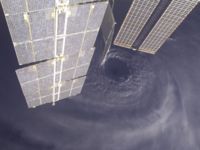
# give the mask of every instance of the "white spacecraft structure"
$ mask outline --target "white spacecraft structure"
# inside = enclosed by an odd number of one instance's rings
[[[108,0],[1,0],[2,5],[14,47],[20,67],[16,72],[19,81],[28,106],[29,108],[33,108],[43,104],[50,103],[54,104],[58,101],[81,93],[95,49],[95,41],[100,30],[104,41],[104,53],[107,52],[112,44],[115,26],[115,20],[112,13],[112,9]],[[131,5],[118,33],[115,38],[113,44],[117,46],[123,47],[148,53],[155,54],[170,36],[198,3],[198,0],[133,0]]]

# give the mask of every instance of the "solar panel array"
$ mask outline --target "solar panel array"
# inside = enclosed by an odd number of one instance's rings
[[[93,0],[14,0],[1,0],[6,19],[15,49],[19,64],[21,65],[28,64],[28,66],[17,70],[16,72],[26,100],[29,107],[35,107],[39,105],[52,102],[54,103],[59,100],[80,93],[83,86],[92,57],[95,49],[94,44],[102,22],[108,3],[107,1],[103,1],[93,2]],[[30,63],[35,63],[35,65],[31,65]]]
[[[138,36],[148,20],[151,15],[156,7],[159,3],[159,0],[134,0],[129,10],[117,35],[115,39],[114,44],[122,47],[131,48],[134,42]]]
[[[91,43],[95,41],[95,37],[98,33],[101,22],[104,15],[107,4],[107,2],[89,3],[90,4],[65,6],[61,3],[56,5],[54,0],[44,0],[41,2],[38,0],[18,0],[14,1],[2,0],[2,3],[4,10],[7,22],[14,45],[16,52],[18,58],[19,64],[26,64],[53,58],[64,54],[66,55],[70,55],[78,52],[80,48],[87,49],[88,40],[82,44],[82,38],[86,38],[92,39]],[[100,18],[97,20],[96,18]]]
[[[73,57],[69,57],[64,59],[56,59],[50,60],[40,63],[19,69],[16,72],[22,88],[25,97],[28,104],[28,106],[36,106],[47,103],[55,102],[61,99],[80,93],[86,77],[87,71],[89,67],[90,63],[81,64],[80,66],[76,67],[75,66],[75,62],[78,57],[74,55]],[[54,66],[55,64],[60,65],[63,61],[63,69],[58,68],[56,72],[54,72]]]
[[[199,2],[199,0],[171,0],[166,9],[165,9],[163,14],[157,9],[155,8],[160,8],[161,0],[134,0],[128,12],[118,33],[115,39],[114,43],[115,45],[131,49],[138,48],[139,51],[147,52],[148,53],[155,54],[164,43],[176,29]],[[139,36],[143,34],[142,31],[147,24],[148,27],[148,22],[151,22],[152,17],[154,13],[159,14],[159,12],[161,17],[160,17],[153,27],[148,30],[150,30],[141,42],[138,46],[134,46],[135,42]]]
[[[151,31],[148,35],[144,42],[143,42],[139,48],[139,51],[155,54],[164,43],[176,29],[182,22],[197,4],[198,2],[198,0],[172,0],[172,1],[161,17],[157,22]]]

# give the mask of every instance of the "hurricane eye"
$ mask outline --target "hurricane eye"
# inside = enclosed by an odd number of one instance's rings
[[[128,66],[127,63],[117,58],[110,58],[105,62],[104,67],[105,75],[111,79],[119,82],[123,82],[123,81],[127,80],[130,74],[130,71]]]

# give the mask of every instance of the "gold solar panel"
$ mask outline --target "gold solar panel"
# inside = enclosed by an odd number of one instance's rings
[[[149,18],[152,14],[154,10],[159,3],[159,0],[134,0],[127,14],[119,31],[114,41],[114,44],[118,46],[129,48],[131,48],[134,42],[138,36],[145,25]]]
[[[198,0],[172,0],[171,2],[165,11],[155,25],[151,31],[141,45],[140,44],[139,51],[155,54],[159,49],[165,42],[176,29],[188,15],[198,3]]]

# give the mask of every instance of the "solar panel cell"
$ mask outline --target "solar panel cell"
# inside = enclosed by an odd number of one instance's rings
[[[34,66],[26,67],[16,70],[16,71],[18,78],[19,82],[22,84],[29,81],[35,80],[37,77],[37,69],[35,65]]]
[[[53,38],[49,38],[47,39],[35,41],[32,43],[34,52],[35,54],[35,61],[40,61],[50,59],[48,58],[53,58],[54,56],[54,40]]]
[[[90,4],[87,4],[83,5],[79,5],[70,7],[70,12],[71,12],[69,17],[68,19],[67,30],[67,34],[74,33],[83,32],[86,26],[87,20],[89,13],[90,8]]]
[[[100,3],[97,5],[93,4],[95,5],[91,4],[92,10],[88,21],[87,30],[93,30],[97,29],[101,26],[102,20],[100,19],[96,19],[99,18],[103,18],[107,7],[108,6],[108,2],[103,2],[105,3]]]
[[[53,75],[47,77],[43,78],[42,78],[38,80],[39,84],[40,95],[43,96],[52,94],[53,90]]]
[[[78,66],[85,64],[89,64],[90,63],[93,56],[94,52],[95,49],[94,48],[87,50],[82,52],[82,53],[79,58],[78,62]]]
[[[1,3],[3,7],[4,11],[5,14],[9,14],[9,15],[13,14],[22,13],[25,11],[26,11],[26,5],[25,0],[1,0]]]
[[[29,28],[28,24],[24,18],[24,14],[20,14],[16,15],[6,16],[6,18],[9,29],[12,39],[13,43],[23,42],[28,41],[30,41],[31,37],[30,39]]]
[[[41,105],[41,101],[38,99],[34,99],[36,100],[28,101],[27,100],[27,104],[29,108],[33,108],[38,106]]]
[[[40,78],[54,74],[53,73],[53,60],[48,60],[50,61],[47,61],[43,63],[38,63],[36,66],[37,70],[38,78]]]
[[[64,91],[60,93],[59,100],[61,100],[69,97],[70,95],[70,91]]]
[[[76,95],[81,93],[82,89],[82,87],[77,87],[79,88],[75,88],[71,90],[70,96],[76,96]]]
[[[46,10],[43,10],[35,12],[30,13],[29,16],[30,24],[30,28],[33,40],[40,39],[52,36],[54,36],[54,24],[55,20],[54,15],[55,12],[54,9],[50,9]]]
[[[47,96],[41,98],[41,103],[44,104],[51,103],[53,98],[53,96],[51,95]]]
[[[73,89],[79,87],[80,87],[85,83],[86,77],[87,76],[79,78],[73,80],[73,88],[72,86]]]
[[[84,41],[82,47],[82,49],[80,50],[84,51],[88,51],[89,50],[94,46],[98,32],[98,30],[94,30],[94,31],[87,32],[85,35]]]
[[[26,42],[26,43],[15,45],[15,51],[20,65],[21,64],[25,64],[30,63],[35,61],[35,55],[32,49],[32,45],[31,42]]]
[[[62,81],[62,83],[60,84],[62,84],[61,88],[61,92],[64,91],[69,91],[71,88],[72,84],[72,80],[67,80],[69,81]]]
[[[79,78],[77,77],[85,76],[87,73],[89,68],[89,64],[87,64],[85,65],[76,67],[76,69],[75,73],[74,78]]]
[[[39,0],[25,0],[27,1],[29,10],[32,11],[41,10],[50,8],[54,8],[55,6],[55,0],[40,0],[39,4],[38,1]]]
[[[64,71],[62,73],[62,80],[68,80],[73,79],[73,76],[75,69],[72,69]]]
[[[75,66],[75,64],[78,58],[78,53],[77,53],[73,55],[69,55],[65,60],[63,63],[63,70],[67,70],[68,69],[76,67]]]
[[[21,88],[22,86],[22,90],[27,101],[30,101],[37,98],[40,98],[40,93],[39,89],[38,82],[37,80],[34,81],[23,84],[22,84]]]
[[[81,47],[82,37],[83,39],[83,34],[74,34],[76,35],[66,36],[65,47],[64,54],[67,55],[72,55],[78,53]]]

